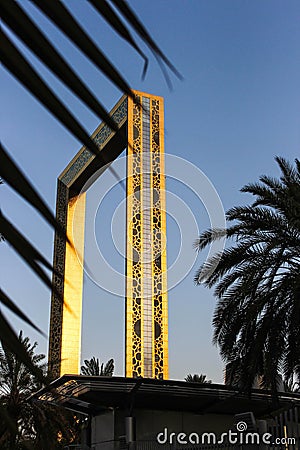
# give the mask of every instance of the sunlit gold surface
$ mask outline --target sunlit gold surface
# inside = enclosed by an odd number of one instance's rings
[[[80,368],[81,334],[82,312],[83,271],[83,266],[82,262],[84,249],[84,234],[85,212],[85,206],[86,194],[84,193],[79,196],[74,197],[69,201],[68,208],[67,234],[74,246],[73,249],[67,242],[66,252],[66,256],[64,286],[64,298],[62,328],[61,347],[61,360],[60,375],[67,374],[80,374]]]

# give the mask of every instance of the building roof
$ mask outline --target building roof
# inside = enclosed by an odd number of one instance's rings
[[[253,389],[250,396],[242,393],[237,389],[222,384],[210,384],[190,383],[183,381],[136,378],[112,377],[73,375],[64,375],[33,395],[35,399],[58,402],[67,408],[89,414],[95,414],[108,408],[137,409],[169,410],[191,412],[201,414],[235,414],[251,410],[258,418],[275,411],[271,393],[265,390]],[[279,397],[279,408],[289,408],[294,405],[300,405],[300,394],[280,392]]]

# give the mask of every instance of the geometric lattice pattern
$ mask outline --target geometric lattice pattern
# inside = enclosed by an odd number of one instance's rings
[[[128,154],[127,177],[127,280],[126,303],[126,375],[130,377],[168,378],[168,334],[166,264],[166,238],[165,187],[163,148],[164,137],[163,132],[163,99],[146,94],[137,93],[135,102],[128,98]]]
[[[102,153],[104,162],[111,162],[127,147],[128,164],[127,169],[127,223],[126,227],[127,241],[126,264],[126,376],[131,377],[168,378],[168,322],[166,264],[166,223],[165,200],[163,98],[135,91],[136,101],[124,95],[110,113],[121,131],[115,134],[106,124],[101,124],[91,136]],[[51,308],[49,347],[49,369],[54,379],[66,373],[79,375],[80,367],[83,265],[74,255],[69,245],[62,237],[56,234],[54,245],[54,269],[58,275],[54,275]],[[105,164],[83,146],[58,179],[56,218],[67,231],[69,239],[73,241],[76,232],[76,247],[83,260],[84,242],[85,195],[82,190],[91,176]]]

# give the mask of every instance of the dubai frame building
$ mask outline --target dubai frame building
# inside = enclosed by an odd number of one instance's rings
[[[135,98],[124,95],[112,110],[110,114],[119,127],[119,132],[115,133],[104,122],[95,130],[92,137],[103,157],[99,159],[85,147],[81,149],[58,178],[56,215],[57,219],[67,232],[70,242],[74,242],[75,250],[60,234],[56,233],[54,245],[54,269],[51,308],[49,346],[49,370],[52,376],[56,378],[64,374],[80,374],[80,366],[84,246],[84,233],[86,190],[98,173],[107,169],[105,164],[114,161],[127,146],[126,227],[126,260],[125,264],[126,286],[125,313],[125,377],[168,378],[168,317],[166,268],[166,223],[164,153],[164,111],[163,98],[140,92],[134,90]]]

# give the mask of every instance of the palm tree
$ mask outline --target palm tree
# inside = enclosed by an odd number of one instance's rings
[[[208,380],[206,379],[206,375],[202,374],[197,374],[191,375],[193,374],[189,374],[185,377],[185,381],[188,382],[190,382],[206,384],[211,384],[212,382],[212,380]]]
[[[45,402],[31,401],[27,398],[42,387],[38,378],[33,375],[28,367],[18,359],[16,355],[6,346],[1,343],[0,350],[0,405],[3,417],[9,417],[9,428],[6,421],[0,420],[0,449],[11,449],[32,448],[42,450],[61,449],[65,445],[75,442],[78,437],[80,424],[79,419],[59,406]],[[25,350],[33,365],[41,372],[45,371],[44,355],[35,353],[37,343],[31,344],[28,337],[24,337],[20,331],[19,340]]]
[[[84,360],[84,365],[81,366],[81,371],[82,375],[101,376],[112,376],[114,371],[114,360],[110,359],[106,364],[102,363],[100,368],[100,366],[99,359],[94,357],[89,360]]]
[[[210,229],[202,233],[196,243],[196,248],[200,251],[214,241],[224,237],[234,240],[234,244],[221,254],[216,254],[200,267],[195,276],[196,285],[202,283],[209,288],[215,287],[214,293],[218,301],[213,318],[214,334],[213,342],[220,347],[221,356],[229,366],[234,382],[244,389],[250,390],[257,377],[277,395],[277,382],[281,374],[286,382],[293,377],[300,379],[300,161],[295,159],[295,167],[281,157],[275,157],[281,172],[280,179],[264,176],[260,177],[260,182],[246,185],[241,191],[255,195],[255,202],[249,206],[234,207],[227,212],[227,220],[231,223],[227,229]],[[210,270],[217,265],[215,271]]]
[[[6,433],[10,443],[10,448],[14,448],[15,445],[18,439],[18,427],[20,419],[23,415],[23,413],[26,408],[25,404],[26,400],[33,391],[37,389],[36,381],[25,365],[21,363],[11,351],[5,346],[1,344],[0,351],[0,390],[1,406],[6,409],[11,418],[12,426],[10,430]],[[30,345],[29,338],[23,338],[22,331],[19,335],[19,339],[34,365],[39,366],[45,355],[37,355],[33,353],[37,344]]]

